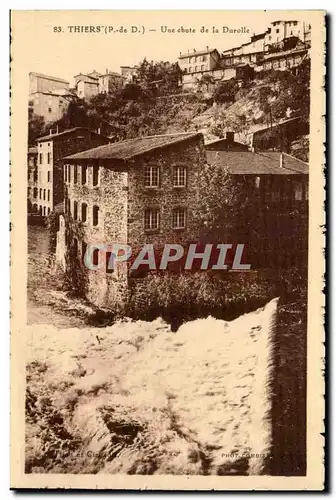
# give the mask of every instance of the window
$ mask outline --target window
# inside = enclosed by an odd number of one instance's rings
[[[95,248],[92,254],[92,263],[94,266],[98,266],[99,262],[99,249]]]
[[[68,181],[70,184],[71,180],[71,165],[68,165]]]
[[[43,210],[43,216],[46,216],[46,208],[44,205]]]
[[[185,187],[186,185],[186,167],[176,166],[178,167],[174,167],[174,172],[173,183],[174,187]]]
[[[193,63],[192,62],[192,58],[190,56],[188,60],[189,64]]]
[[[87,245],[86,242],[83,241],[82,244],[82,254],[83,260],[87,249]]]
[[[85,185],[87,182],[87,167],[86,165],[82,165],[82,185]]]
[[[43,154],[41,153],[39,153],[39,164],[42,164],[43,162]]]
[[[50,207],[48,207],[48,216],[50,213]]]
[[[78,252],[78,242],[77,238],[74,238],[73,241],[74,254],[77,256]]]
[[[67,198],[66,205],[66,209],[69,215],[71,214],[71,202],[69,198]]]
[[[46,189],[44,189],[43,192],[43,200],[47,199],[46,198]]]
[[[47,195],[47,200],[50,201],[50,191],[48,188]]]
[[[106,252],[106,273],[113,273],[114,269],[113,268],[113,258],[112,260],[111,257],[112,253],[113,252]],[[110,259],[111,259],[111,263],[110,264]]]
[[[206,60],[206,55],[203,55],[202,60],[204,63]]]
[[[144,222],[145,230],[155,230],[159,228],[159,209],[146,209],[145,212]]]
[[[190,74],[192,71],[192,67],[189,67],[188,70]]]
[[[99,166],[93,166],[93,186],[97,186],[99,183]]]
[[[205,67],[204,65],[201,65],[201,71],[204,71]]]
[[[42,215],[42,207],[40,204],[39,209],[39,214]]]
[[[276,33],[279,33],[280,30],[278,29],[276,29]]]
[[[40,187],[39,194],[39,198],[41,201],[42,197],[42,190]]]
[[[87,205],[86,203],[82,203],[81,212],[81,218],[82,222],[86,222],[87,220]]]
[[[99,207],[96,205],[94,205],[93,208],[93,226],[97,226],[99,223]]]
[[[38,178],[38,170],[36,169],[34,169],[34,182],[37,182]]]
[[[31,195],[31,189],[29,186],[27,190],[28,197],[32,196]]]
[[[186,212],[184,208],[177,208],[173,210],[173,228],[176,229],[184,229],[186,225]]]
[[[64,167],[64,181],[67,182],[67,171],[68,169],[66,164]]]
[[[77,184],[78,168],[77,165],[74,165],[74,180],[73,178],[74,184]]]
[[[48,109],[49,114],[50,113],[52,113],[52,109],[50,106]]]
[[[47,181],[50,182],[51,182],[51,173],[49,170],[47,173]]]
[[[295,183],[294,188],[294,195],[295,201],[302,201],[303,199],[303,187],[301,183]]]
[[[195,66],[195,72],[199,71],[198,70],[198,66]]]
[[[38,190],[35,186],[34,191],[34,196],[33,194],[34,198],[36,198],[38,197]]]
[[[74,220],[77,220],[78,218],[78,205],[77,201],[74,201],[74,205],[73,216]]]
[[[156,166],[147,166],[145,170],[145,186],[148,187],[158,187],[159,185],[159,168]]]
[[[47,154],[47,163],[50,164],[51,162],[51,154],[49,151]]]

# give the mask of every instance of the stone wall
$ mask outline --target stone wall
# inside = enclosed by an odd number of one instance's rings
[[[205,163],[205,154],[203,138],[197,137],[188,142],[184,142],[134,161],[130,166],[129,173],[128,204],[128,243],[134,249],[147,243],[160,246],[166,243],[178,243],[183,244],[198,237],[198,222],[195,217],[194,210],[196,206],[198,194],[198,181],[199,171]],[[160,228],[156,231],[144,231],[144,209],[157,206],[160,210]],[[146,188],[144,184],[144,173],[146,165],[159,166],[160,171],[159,175],[160,181],[158,188]],[[172,210],[177,207],[186,208],[186,230],[172,229]],[[185,166],[187,170],[186,188],[174,188],[173,183],[173,166]]]

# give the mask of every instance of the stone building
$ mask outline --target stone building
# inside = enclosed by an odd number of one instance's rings
[[[197,221],[194,215],[194,207],[197,202],[198,188],[198,174],[205,162],[205,152],[202,134],[184,133],[144,137],[111,144],[68,156],[64,160],[65,200],[65,217],[67,228],[67,249],[69,256],[68,263],[70,267],[76,262],[82,271],[87,298],[99,307],[111,307],[126,300],[130,273],[126,262],[119,262],[112,273],[104,264],[109,262],[110,255],[109,251],[96,249],[92,257],[95,265],[103,261],[103,270],[92,270],[83,265],[83,258],[89,244],[101,245],[126,244],[130,246],[134,255],[144,244],[152,244],[159,248],[168,243],[176,243],[185,244],[197,236]]]
[[[56,204],[63,201],[64,197],[63,170],[63,157],[89,148],[108,143],[108,139],[84,127],[76,127],[78,128],[69,129],[62,132],[41,137],[37,141],[37,149],[34,148],[34,156],[36,163],[34,169],[34,185],[27,185],[32,188],[29,199],[40,215],[45,216],[49,215]]]
[[[84,74],[80,73],[74,77],[75,83],[75,87],[77,96],[81,99],[88,100],[92,99],[91,98],[99,93],[99,80],[97,72],[93,72],[89,74]]]
[[[70,101],[74,96],[69,89],[69,82],[63,79],[38,73],[32,72],[29,75],[29,93],[28,108],[29,118],[31,118],[33,114],[43,116],[45,122],[55,121],[61,118],[66,110]]]
[[[107,69],[105,74],[103,74],[99,75],[99,85],[98,89],[99,93],[104,93],[106,94],[112,91],[117,87],[122,87],[124,83],[125,79],[121,74],[114,72],[112,72]]]
[[[38,187],[38,166],[37,162],[38,152],[38,147],[31,147],[28,149],[27,160],[27,199],[28,213],[37,213],[38,211],[37,199]]]
[[[220,165],[227,169],[232,178],[234,188],[240,191],[242,211],[237,215],[237,232],[235,236],[248,245],[248,256],[253,268],[264,267],[278,267],[295,266],[306,260],[308,255],[308,223],[309,169],[308,164],[288,154],[279,152],[223,151],[207,151],[207,163]]]
[[[182,89],[193,89],[197,80],[201,78],[203,74],[211,74],[219,65],[220,55],[217,49],[211,49],[207,46],[205,50],[197,50],[194,49],[184,54],[180,53],[179,60],[179,64],[182,71]]]
[[[248,151],[248,145],[237,142],[234,139],[234,132],[229,131],[225,133],[225,137],[205,142],[205,147],[207,151]]]

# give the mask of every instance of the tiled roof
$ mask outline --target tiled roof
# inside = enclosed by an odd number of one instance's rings
[[[54,140],[55,138],[59,138],[73,133],[77,131],[89,131],[91,134],[98,135],[97,133],[85,127],[74,127],[76,128],[68,129],[59,133],[46,135],[37,139],[37,142],[47,141],[48,140]]]
[[[216,52],[218,52],[217,49],[203,49],[205,50],[192,51],[188,53],[182,54],[179,57],[179,59],[189,57],[197,56],[211,53]]]
[[[280,175],[286,175],[303,174],[308,175],[308,164],[285,153],[275,152],[259,152],[261,153],[246,152],[206,151],[208,164],[218,163],[223,166],[228,167],[229,172],[234,175],[246,175],[250,174],[261,175],[265,174]],[[281,154],[283,155],[282,160],[282,167],[281,164]]]
[[[101,146],[66,157],[65,160],[78,160],[101,159],[106,159],[127,160],[154,150],[166,147],[197,137],[202,137],[202,134],[196,133],[181,133],[179,134],[170,134],[142,137],[105,145]]]

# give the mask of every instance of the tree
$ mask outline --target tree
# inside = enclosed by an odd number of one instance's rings
[[[201,236],[207,240],[220,240],[230,235],[234,231],[236,220],[241,209],[241,199],[239,186],[234,181],[227,168],[221,165],[218,156],[212,164],[206,164],[200,172],[198,185],[199,189],[199,195],[196,212],[200,225]]]
[[[45,123],[43,116],[35,115],[35,114],[29,119],[28,124],[28,142],[29,146],[34,146],[37,138],[43,136],[46,130]]]
[[[235,101],[235,97],[236,93],[238,90],[238,85],[237,81],[233,78],[231,80],[220,82],[216,86],[214,93],[214,101],[218,103],[230,103]]]
[[[205,87],[207,92],[209,92],[209,87],[215,83],[214,77],[212,75],[208,74],[203,74],[201,78],[199,79],[198,84],[198,85],[200,91],[203,87]]]

